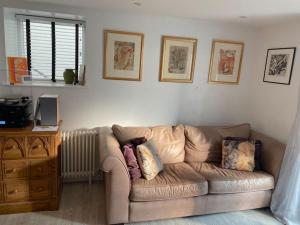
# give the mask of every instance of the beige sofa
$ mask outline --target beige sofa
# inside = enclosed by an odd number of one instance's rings
[[[100,148],[100,159],[101,167],[105,174],[107,218],[109,224],[114,224],[162,219],[240,210],[268,207],[281,164],[285,148],[284,144],[262,134],[251,130],[249,123],[236,126],[226,127],[217,127],[201,126],[197,127],[180,125],[176,126],[138,127],[127,127],[113,126],[113,128],[99,128]],[[155,142],[161,159],[164,164],[164,170],[152,180],[148,181],[142,178],[131,183],[125,160],[120,149],[120,145],[133,138],[143,136]],[[261,159],[263,171],[246,172],[223,169],[219,167],[222,155],[221,145],[222,139],[227,136],[235,136],[251,138],[261,140],[263,144]]]

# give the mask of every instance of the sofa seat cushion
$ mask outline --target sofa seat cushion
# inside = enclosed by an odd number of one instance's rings
[[[133,182],[132,183],[130,198],[131,201],[147,201],[164,200],[182,198],[192,197],[197,196],[204,195],[208,193],[208,184],[204,177],[194,171],[191,166],[183,162],[184,163],[164,164],[164,170],[160,173],[152,180],[140,179]]]
[[[274,180],[273,176],[265,172],[261,171],[250,172],[233,170],[227,169],[223,169],[219,167],[214,164],[208,163],[198,163],[194,162],[189,164],[193,169],[207,179],[208,183],[208,192],[212,194],[236,193],[269,190],[274,188]]]

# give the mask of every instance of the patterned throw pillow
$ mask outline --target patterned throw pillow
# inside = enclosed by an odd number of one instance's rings
[[[154,141],[149,140],[143,144],[137,146],[137,157],[142,173],[145,178],[145,179],[150,180],[154,178],[159,172],[163,170],[163,166],[159,157],[156,147],[153,142]]]
[[[222,168],[226,169],[230,169],[244,171],[249,171],[253,172],[253,171],[255,167],[255,154],[256,142],[254,141],[248,141],[247,139],[243,138],[236,138],[228,137],[223,140],[222,151]]]
[[[129,143],[127,144],[125,144],[122,149],[123,153],[127,166],[130,176],[131,180],[134,181],[142,177],[141,171],[138,164],[135,154],[135,148],[133,144]]]
[[[143,137],[139,137],[141,138],[137,138],[130,140],[130,142],[126,144],[122,147],[122,151],[127,165],[131,180],[134,181],[142,177],[141,171],[137,161],[136,154],[136,146],[144,143],[148,140],[147,139]]]
[[[226,137],[225,140],[234,140],[242,142],[247,142],[247,141],[255,145],[255,169],[253,170],[259,171],[257,170],[262,170],[261,159],[262,143],[260,140],[250,140],[246,138],[240,137]]]

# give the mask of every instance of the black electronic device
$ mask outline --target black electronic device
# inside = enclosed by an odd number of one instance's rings
[[[31,98],[27,97],[14,97],[12,98],[0,98],[0,128],[21,128],[25,127],[30,124],[31,120],[32,110],[32,102]]]

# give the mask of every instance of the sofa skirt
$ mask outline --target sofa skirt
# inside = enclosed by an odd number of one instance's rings
[[[129,217],[129,222],[135,222],[165,219],[198,215],[226,212],[244,210],[268,207],[270,204],[272,192],[270,189],[265,191],[261,191],[241,193],[229,194],[210,194],[191,198],[187,198],[167,200],[162,201],[140,202],[130,202]]]

